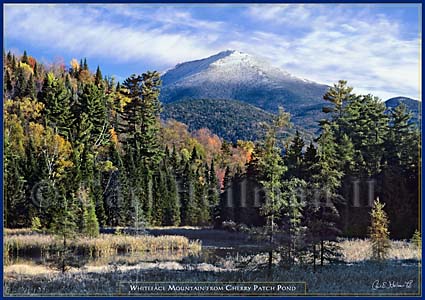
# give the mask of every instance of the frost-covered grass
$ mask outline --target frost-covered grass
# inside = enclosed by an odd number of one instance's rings
[[[383,264],[364,263],[345,265],[331,265],[320,268],[316,273],[309,269],[294,267],[289,270],[281,269],[275,269],[271,278],[268,277],[268,272],[264,270],[254,271],[224,271],[217,267],[205,264],[188,267],[176,262],[160,263],[144,263],[134,266],[126,266],[118,267],[114,266],[94,267],[79,271],[73,271],[66,273],[22,274],[6,270],[5,275],[5,294],[24,295],[34,294],[43,295],[65,294],[84,295],[116,295],[118,291],[118,285],[119,281],[180,282],[256,282],[264,281],[277,282],[289,282],[304,281],[307,285],[307,293],[312,294],[360,294],[364,295],[385,293],[394,294],[404,293],[417,294],[418,290],[418,266],[413,265],[405,266],[391,263]],[[401,283],[413,280],[412,288],[408,289],[404,288],[380,290],[373,290],[372,285],[376,280],[383,281],[395,281]]]
[[[409,242],[401,241],[391,241],[392,246],[387,261],[380,263],[370,261],[370,242],[366,240],[355,239],[340,241],[344,263],[324,266],[314,272],[312,266],[295,266],[289,269],[276,266],[270,278],[266,269],[247,270],[238,266],[236,256],[228,255],[210,260],[203,259],[184,251],[146,251],[142,254],[134,252],[122,257],[116,257],[108,260],[106,256],[100,259],[91,261],[81,268],[73,268],[63,274],[47,267],[30,261],[20,261],[4,267],[4,290],[6,294],[21,295],[35,294],[40,295],[117,295],[119,291],[118,286],[119,281],[182,282],[294,282],[299,281],[306,282],[308,294],[346,295],[350,294],[363,295],[392,294],[397,295],[402,293],[412,295],[418,294],[420,282],[419,272],[421,261],[420,250]],[[407,282],[412,282],[411,288],[400,287],[396,288],[373,290],[372,285],[375,281],[383,282],[393,281],[401,285]],[[127,244],[126,237],[109,235],[103,239],[108,238],[113,245]],[[171,237],[157,236],[158,242],[163,240]],[[257,259],[262,260],[267,256],[259,255]],[[211,237],[205,232],[201,232],[206,236]],[[147,247],[154,247],[146,244],[143,249]],[[85,244],[96,243],[92,241]],[[186,238],[190,245],[190,240]]]

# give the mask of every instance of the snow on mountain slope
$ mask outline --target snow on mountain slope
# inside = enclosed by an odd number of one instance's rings
[[[266,61],[249,54],[231,50],[227,50],[204,59],[182,63],[169,70],[162,75],[163,86],[161,92],[161,102],[168,103],[184,99],[225,99],[242,101],[270,112],[277,112],[278,108],[282,107],[291,113],[294,123],[303,123],[307,127],[317,128],[317,119],[322,117],[321,108],[324,103],[323,96],[329,86],[319,84],[303,79],[298,78]]]
[[[271,82],[282,81],[302,81],[306,82],[306,80],[300,79],[293,76],[287,72],[271,65],[265,61],[248,54],[233,50],[228,50],[219,53],[208,58],[179,64],[174,68],[166,72],[162,77],[164,86],[179,82],[187,82],[194,83],[205,80],[210,81],[226,81],[235,83],[257,81]]]

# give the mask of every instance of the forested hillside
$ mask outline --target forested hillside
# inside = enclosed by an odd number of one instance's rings
[[[309,248],[321,244],[321,251],[325,251],[326,242],[334,241],[337,235],[365,236],[369,222],[370,200],[379,196],[389,216],[391,234],[395,237],[410,237],[418,226],[418,206],[419,130],[409,122],[411,116],[404,105],[397,106],[387,115],[384,102],[370,95],[355,95],[345,81],[339,81],[323,97],[329,104],[323,111],[330,117],[320,125],[321,130],[314,143],[305,146],[300,133],[283,142],[279,137],[280,133],[288,130],[290,115],[283,111],[273,116],[257,112],[267,124],[264,128],[264,136],[256,141],[226,141],[204,128],[189,131],[187,125],[174,120],[160,121],[162,106],[159,100],[161,81],[159,72],[146,72],[140,75],[132,75],[120,84],[103,75],[99,66],[93,71],[86,60],[73,60],[69,67],[62,64],[44,65],[25,53],[18,57],[10,52],[4,55],[4,189],[5,227],[27,227],[39,223],[39,227],[56,233],[71,231],[93,236],[98,234],[98,228],[110,226],[181,225],[221,225],[226,221],[256,225],[264,225],[272,231],[278,228],[292,239],[305,239]],[[254,195],[254,186],[260,189],[258,200]],[[213,115],[218,107],[211,106],[211,111],[204,113]],[[242,189],[243,182],[250,182],[248,189]],[[369,192],[372,181],[375,190]]]
[[[238,140],[243,140],[258,141],[264,138],[265,130],[263,125],[272,121],[274,114],[265,111],[261,109],[246,103],[234,100],[214,99],[195,99],[193,100],[183,100],[165,104],[162,114],[163,119],[174,119],[188,125],[191,130],[197,130],[205,127],[209,129],[220,137],[233,143],[237,143]],[[304,139],[312,140],[314,136],[297,126],[293,126],[285,129],[280,137],[283,139],[294,135],[297,129],[302,131]]]

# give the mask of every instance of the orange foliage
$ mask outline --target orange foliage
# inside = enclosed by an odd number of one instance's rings
[[[110,138],[112,142],[113,142],[116,147],[118,147],[118,136],[114,129],[115,128],[111,128],[109,131],[110,135]]]
[[[79,74],[79,80],[83,83],[85,84],[90,83],[94,81],[94,79],[90,71],[86,70],[82,70]]]
[[[182,123],[171,119],[161,126],[161,137],[164,144],[168,146],[169,149],[172,149],[174,143],[176,148],[179,152],[183,149],[191,150],[190,146],[191,142],[190,139],[190,135],[188,131],[188,126]]]
[[[193,133],[194,138],[204,147],[205,151],[206,158],[209,162],[210,161],[216,156],[220,153],[220,148],[221,150],[222,143],[220,139],[217,135],[213,134],[212,134],[210,130],[206,128],[201,128]]]
[[[36,61],[35,58],[34,58],[30,56],[29,58],[28,56],[28,62],[32,69],[34,69]]]
[[[224,184],[225,169],[224,168],[220,168],[216,170],[216,173],[217,179],[221,190],[222,188],[223,190]]]

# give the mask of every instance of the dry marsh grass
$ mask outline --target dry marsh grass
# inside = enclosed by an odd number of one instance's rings
[[[342,253],[344,261],[349,263],[356,262],[365,261],[370,259],[372,254],[371,251],[371,242],[367,239],[348,239],[342,240],[339,244],[342,249]],[[405,241],[391,241],[391,246],[388,255],[387,259],[392,260],[421,260],[421,249],[409,242]]]
[[[92,257],[110,256],[119,253],[131,253],[147,251],[153,252],[163,250],[171,250],[169,251],[181,250],[200,251],[202,244],[198,241],[190,241],[188,238],[180,236],[159,236],[157,237],[148,235],[134,236],[101,234],[98,238],[78,237],[69,241],[71,248],[75,250],[77,254],[83,254]],[[4,236],[4,250],[5,255],[18,256],[27,253],[38,253],[42,254],[60,248],[63,241],[51,235],[34,234],[28,235],[14,234]]]
[[[257,268],[249,270],[237,266],[234,256],[225,256],[216,261],[206,260],[191,256],[192,250],[201,251],[200,241],[191,242],[187,237],[177,236],[150,236],[102,235],[96,239],[74,239],[74,247],[84,249],[85,254],[100,258],[90,261],[83,268],[74,268],[63,274],[30,261],[19,261],[12,265],[4,266],[4,291],[6,295],[23,296],[35,295],[39,296],[70,295],[86,296],[90,295],[117,296],[119,291],[118,283],[124,281],[179,282],[253,282],[257,281],[280,282],[291,282],[302,281],[307,283],[307,294],[312,295],[322,294],[329,295],[395,295],[401,293],[413,295],[419,293],[421,281],[420,272],[421,260],[420,249],[411,243],[404,241],[392,241],[388,261],[378,263],[370,260],[370,240],[350,239],[341,240],[340,244],[345,263],[321,266],[314,272],[311,266],[294,266],[289,269],[283,268],[276,265],[270,278],[267,270]],[[16,247],[32,249],[48,248],[48,243],[60,243],[53,236],[32,234],[16,234],[4,237],[8,247]],[[412,288],[372,290],[372,284],[376,281],[392,281],[401,283],[413,281]],[[129,254],[121,257],[112,256],[120,251]],[[190,228],[191,235],[196,230]],[[171,255],[177,251],[179,255],[175,256]]]

